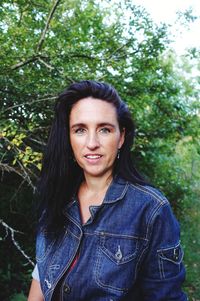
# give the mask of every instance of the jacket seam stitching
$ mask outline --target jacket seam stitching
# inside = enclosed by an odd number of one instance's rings
[[[162,204],[168,203],[168,201],[163,195],[163,198],[158,195],[158,194],[146,187],[145,188],[142,186],[138,184],[139,185],[132,184],[131,182],[130,186],[131,186],[138,190],[142,191],[147,194],[151,195],[153,197]]]

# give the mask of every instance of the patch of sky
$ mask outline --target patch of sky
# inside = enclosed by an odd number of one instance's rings
[[[37,14],[35,14],[35,19],[36,21],[40,21],[43,20],[44,16],[44,13],[36,11],[36,10],[33,11]]]
[[[71,9],[67,11],[62,14],[63,19],[64,18],[68,18],[66,17],[71,18],[72,17],[74,13],[74,9]]]
[[[4,3],[1,5],[5,8],[9,8],[11,10],[16,10],[17,6],[17,5],[9,3]]]
[[[34,29],[34,34],[37,35],[41,33],[41,29]]]
[[[114,69],[112,66],[108,66],[107,69],[109,72],[110,73],[114,76],[120,76],[120,72],[119,71]]]
[[[0,27],[3,32],[3,33],[7,33],[9,26],[4,22],[0,22]]]

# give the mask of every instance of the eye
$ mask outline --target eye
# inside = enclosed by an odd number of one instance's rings
[[[81,135],[85,132],[85,129],[83,128],[77,128],[75,131],[76,134]]]
[[[101,128],[100,131],[101,133],[106,134],[110,133],[111,132],[109,128],[107,127],[103,127],[105,128]]]

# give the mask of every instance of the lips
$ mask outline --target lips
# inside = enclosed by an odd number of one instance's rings
[[[102,155],[96,154],[88,154],[84,156],[85,158],[90,160],[94,160],[98,159],[102,157]]]

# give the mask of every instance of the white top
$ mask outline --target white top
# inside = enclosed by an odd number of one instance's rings
[[[37,264],[36,264],[32,273],[33,280],[34,279],[38,281],[40,281],[38,269]]]

